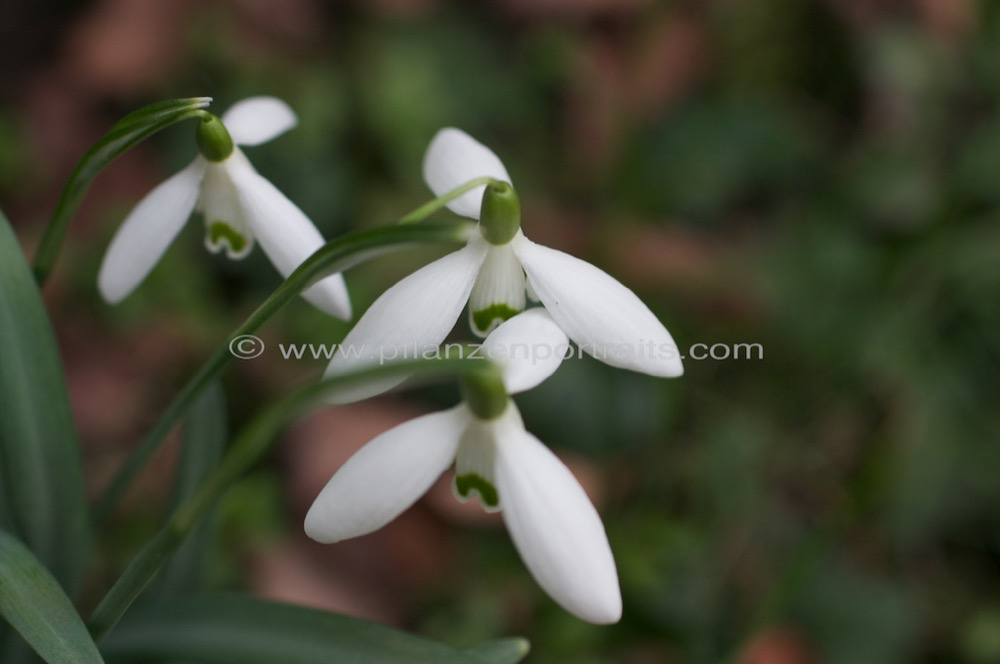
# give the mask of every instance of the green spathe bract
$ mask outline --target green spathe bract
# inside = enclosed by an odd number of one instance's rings
[[[54,264],[70,221],[91,183],[104,167],[130,148],[159,131],[178,122],[205,114],[204,108],[211,102],[210,96],[164,101],[149,105],[128,115],[113,125],[109,131],[82,156],[66,184],[42,238],[34,262],[34,272],[40,285],[44,283]]]
[[[213,162],[220,162],[228,158],[234,150],[234,145],[227,129],[219,118],[211,114],[205,113],[197,127],[196,134],[196,139],[199,150],[206,159]]]
[[[487,185],[483,197],[480,216],[480,229],[484,238],[493,245],[505,245],[513,239],[520,227],[520,208],[519,199],[512,185],[506,182],[494,181]]]

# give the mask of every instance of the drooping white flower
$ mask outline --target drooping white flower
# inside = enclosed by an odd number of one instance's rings
[[[526,295],[541,302],[564,331],[582,350],[610,365],[662,377],[675,377],[684,373],[680,357],[670,333],[631,290],[595,266],[557,250],[542,246],[527,239],[519,228],[519,210],[513,220],[501,220],[501,232],[486,225],[486,184],[469,191],[447,204],[450,209],[461,216],[483,220],[464,247],[424,267],[391,287],[371,305],[341,344],[326,373],[333,376],[373,362],[389,354],[397,356],[406,349],[435,348],[447,337],[468,301],[471,328],[481,336],[525,308]],[[460,130],[448,128],[439,131],[429,146],[423,164],[424,178],[433,192],[440,196],[478,177],[490,177],[504,183],[511,182],[505,167],[493,152]],[[395,386],[400,380],[387,379],[339,396],[340,403],[372,396]],[[517,211],[516,195],[511,187],[504,185],[513,207]]]
[[[480,419],[465,402],[452,409],[419,417],[381,434],[358,451],[334,474],[310,508],[305,520],[305,532],[316,541],[331,543],[373,532],[387,524],[413,504],[453,462],[457,466],[453,492],[463,501],[476,494],[486,510],[500,511],[518,552],[540,586],[565,609],[587,621],[602,624],[617,622],[621,617],[622,603],[614,559],[599,515],[572,473],[547,447],[525,429],[516,405],[508,399],[504,411],[493,419]],[[483,343],[484,356],[496,359],[503,369],[504,386],[509,394],[533,388],[557,369],[569,342],[544,309],[536,308],[514,317],[497,327]]]
[[[103,260],[98,277],[98,287],[105,300],[113,304],[123,300],[147,276],[196,209],[203,214],[206,227],[205,245],[213,254],[224,250],[230,259],[239,259],[248,255],[256,240],[282,277],[287,277],[310,255],[324,244],[323,237],[305,214],[266,179],[257,173],[237,145],[254,146],[270,140],[295,126],[297,119],[293,111],[281,100],[271,97],[253,97],[237,103],[219,119],[209,115],[200,121],[198,137],[201,152],[190,165],[155,188],[133,209],[116,233]],[[303,296],[320,309],[346,321],[351,317],[350,301],[342,276],[335,273],[304,290]]]

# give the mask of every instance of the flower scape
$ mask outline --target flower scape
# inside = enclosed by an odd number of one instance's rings
[[[582,351],[610,365],[660,377],[679,377],[684,371],[671,334],[632,291],[594,265],[531,241],[522,233],[520,203],[505,166],[495,153],[458,128],[443,128],[432,138],[423,161],[423,176],[430,190],[456,215],[475,221],[464,247],[429,264],[395,284],[373,302],[338,347],[324,374],[328,379],[376,366],[378,358],[409,348],[438,349],[467,306],[470,331],[482,338],[487,356],[501,364],[501,386],[462,379],[464,402],[447,411],[424,416],[385,432],[356,453],[330,480],[307,513],[304,530],[315,540],[329,544],[376,531],[412,505],[450,465],[455,464],[454,494],[463,501],[475,496],[486,511],[500,511],[520,555],[540,586],[566,610],[591,623],[606,624],[620,620],[622,603],[613,555],[598,513],[568,468],[540,441],[526,430],[512,396],[535,387],[558,369],[564,355],[556,350],[542,359],[515,351],[538,344],[565,350],[571,340]],[[325,242],[309,218],[251,166],[239,146],[257,146],[294,127],[298,120],[286,103],[273,97],[253,97],[237,103],[219,118],[206,113],[199,121],[196,137],[200,153],[190,165],[151,191],[123,221],[105,255],[98,278],[99,291],[110,304],[124,299],[147,276],[194,211],[203,213],[206,248],[235,260],[246,257],[257,241],[281,275],[286,277]],[[339,319],[350,320],[351,305],[343,277],[338,273],[323,278],[302,292],[307,301]],[[406,373],[356,383],[332,392],[328,402],[342,405],[381,394],[406,380]]]
[[[681,359],[671,334],[633,291],[594,265],[529,240],[521,229],[521,203],[507,170],[494,152],[458,128],[441,128],[425,151],[422,174],[434,198],[392,224],[354,230],[328,241],[305,213],[253,167],[242,149],[262,145],[298,125],[297,115],[279,98],[258,95],[239,102],[219,117],[207,111],[211,97],[160,101],[123,117],[83,156],[67,183],[31,266],[3,214],[0,223],[0,394],[9,405],[0,421],[0,657],[7,662],[7,623],[43,661],[94,664],[116,661],[281,661],[282,649],[296,650],[300,661],[515,662],[526,656],[528,641],[512,637],[462,649],[341,614],[249,596],[181,597],[172,574],[193,575],[198,588],[211,551],[208,545],[173,559],[223,496],[264,460],[285,428],[308,411],[376,397],[410,380],[452,380],[459,386],[460,403],[392,427],[363,446],[331,476],[304,516],[305,535],[329,545],[379,530],[412,506],[450,468],[454,466],[453,495],[499,514],[522,561],[542,590],[567,612],[586,622],[605,626],[622,620],[623,600],[612,545],[594,503],[565,463],[527,428],[515,399],[549,379],[577,350],[613,367],[664,378],[683,375]],[[117,228],[97,270],[96,289],[107,304],[119,304],[141,286],[195,213],[204,221],[204,245],[210,252],[240,261],[258,245],[283,280],[187,381],[89,505],[80,450],[57,347],[40,293],[83,194],[101,168],[155,131],[193,119],[198,153],[188,165],[146,194]],[[307,380],[260,407],[231,436],[221,374],[241,346],[279,310],[299,296],[324,313],[349,323],[354,312],[342,272],[379,254],[422,243],[443,243],[458,248],[406,276],[375,299],[336,347],[320,380]],[[147,463],[179,424],[184,428],[168,514],[84,618],[70,597],[82,587],[91,535],[107,525]],[[441,347],[466,310],[479,355],[455,357]],[[13,662],[35,661],[26,649]],[[454,215],[428,218],[447,207]],[[410,361],[407,352],[431,351]]]

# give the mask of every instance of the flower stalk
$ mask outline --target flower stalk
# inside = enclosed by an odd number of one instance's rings
[[[482,420],[493,420],[503,414],[507,407],[508,401],[507,391],[501,378],[493,372],[479,374],[473,373],[463,377],[460,382],[460,391],[463,399],[473,413]]]
[[[337,390],[357,383],[399,374],[415,374],[418,379],[431,380],[453,377],[490,376],[499,381],[498,369],[483,359],[435,358],[402,362],[367,368],[306,385],[291,392],[260,414],[245,427],[233,442],[222,461],[206,478],[194,493],[175,510],[160,531],[149,541],[102,599],[88,620],[88,627],[95,641],[99,641],[111,631],[132,604],[189,534],[199,520],[223,494],[237,482],[268,453],[281,430]]]
[[[45,229],[34,259],[33,270],[37,281],[41,286],[46,281],[56,261],[71,220],[95,177],[116,158],[135,145],[163,129],[182,121],[207,115],[204,109],[211,103],[211,97],[198,97],[159,102],[140,109],[124,117],[82,156],[69,178]]]
[[[159,447],[166,435],[181,418],[201,392],[228,364],[233,357],[229,349],[229,339],[255,332],[283,307],[311,284],[329,274],[343,271],[375,256],[410,245],[430,243],[460,243],[465,242],[471,225],[466,221],[445,220],[416,225],[395,225],[353,232],[329,242],[311,256],[284,281],[219,347],[181,390],[116,474],[95,505],[93,519],[98,527],[107,521],[120,497]]]
[[[432,200],[401,217],[398,223],[404,224],[413,223],[424,220],[432,214],[446,207],[452,202],[470,191],[482,186],[497,184],[498,181],[490,177],[477,177]]]

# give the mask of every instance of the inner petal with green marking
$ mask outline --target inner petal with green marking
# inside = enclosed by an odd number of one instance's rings
[[[475,333],[484,337],[499,324],[523,311],[526,303],[526,284],[524,271],[510,244],[499,246],[492,246],[488,249],[487,254],[471,293],[469,303],[470,325]]]
[[[203,214],[206,227],[205,245],[210,252],[217,253],[224,250],[230,259],[239,259],[248,255],[253,246],[254,238],[245,220],[236,189],[227,170],[227,162],[208,164],[202,184],[198,205],[198,210]]]
[[[501,509],[500,498],[494,479],[494,472],[496,445],[494,428],[490,421],[474,420],[461,438],[456,459],[456,468],[453,489],[457,498],[463,502],[469,500],[475,494],[484,510],[491,512]]]

